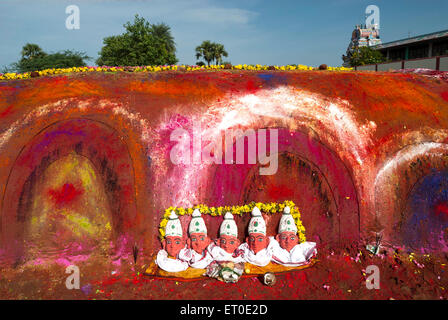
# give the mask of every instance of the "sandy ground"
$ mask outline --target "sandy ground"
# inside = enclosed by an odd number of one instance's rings
[[[321,249],[318,255],[319,262],[311,268],[285,274],[277,275],[277,283],[272,287],[264,286],[258,277],[243,278],[236,284],[226,284],[213,279],[185,282],[171,280],[150,278],[142,273],[147,263],[144,257],[140,257],[135,264],[129,264],[116,271],[107,259],[94,258],[80,266],[80,289],[68,290],[64,284],[69,275],[65,273],[65,266],[55,264],[43,266],[23,266],[15,268],[1,268],[0,273],[0,299],[230,299],[370,299],[448,299],[448,254],[427,255],[401,252],[396,249],[382,249],[378,255],[373,255],[364,249],[352,247],[335,251]],[[377,265],[380,271],[380,289],[367,289],[365,268],[370,265]]]

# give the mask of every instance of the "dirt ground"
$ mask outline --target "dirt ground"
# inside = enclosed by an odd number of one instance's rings
[[[146,266],[145,257],[140,257],[135,265],[131,263],[117,271],[106,259],[94,258],[80,266],[80,289],[68,290],[64,284],[69,275],[65,273],[65,266],[60,265],[32,266],[27,265],[15,268],[0,268],[0,299],[164,299],[310,299],[336,299],[340,300],[363,299],[448,299],[448,254],[418,254],[403,252],[397,249],[382,249],[378,255],[374,255],[362,248],[351,247],[338,250],[319,250],[318,263],[308,269],[277,275],[277,283],[272,287],[265,286],[258,277],[243,278],[236,284],[226,284],[213,279],[185,282],[171,280],[150,278],[142,273]],[[377,265],[380,271],[380,289],[366,289],[366,268],[370,265]]]

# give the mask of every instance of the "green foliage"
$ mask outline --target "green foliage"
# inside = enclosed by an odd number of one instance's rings
[[[162,40],[165,44],[166,48],[169,52],[175,53],[176,51],[175,43],[174,38],[171,34],[170,28],[167,24],[163,23],[158,23],[160,24],[152,24],[151,27],[151,33],[158,39]]]
[[[120,35],[107,37],[103,39],[103,46],[96,62],[100,66],[104,65],[113,66],[134,66],[175,64],[177,61],[175,54],[175,43],[170,31],[170,27],[163,23],[152,25],[143,18],[136,15],[133,23],[127,22],[124,26],[126,32]]]
[[[224,45],[206,40],[207,41],[203,41],[201,45],[196,47],[195,52],[196,50],[196,59],[200,59],[201,58],[207,62],[207,65],[210,65],[211,62],[215,61],[216,64],[222,64],[222,57],[228,57],[228,54],[224,48]]]
[[[214,57],[217,65],[218,64],[222,64],[222,57],[228,57],[228,53],[227,52],[224,48],[224,45],[220,44],[215,44],[215,48]]]
[[[359,48],[356,48],[350,57],[350,63],[351,67],[364,65],[368,64],[372,64],[381,63],[386,61],[386,59],[382,54],[382,53],[369,47],[363,47]]]
[[[21,58],[18,62],[11,65],[9,69],[11,70],[15,70],[20,73],[34,71],[36,71],[53,68],[65,68],[86,66],[85,60],[91,59],[82,52],[76,52],[69,50],[67,50],[50,54],[45,53],[38,45],[27,43],[22,49],[21,54]]]
[[[21,55],[22,59],[28,59],[39,58],[43,57],[47,55],[37,44],[32,44],[28,43],[22,48]]]
[[[195,52],[196,50],[196,59],[200,59],[201,58],[206,61],[209,66],[210,62],[214,60],[214,46],[212,42],[208,40],[205,41],[203,41],[201,45],[196,47]]]

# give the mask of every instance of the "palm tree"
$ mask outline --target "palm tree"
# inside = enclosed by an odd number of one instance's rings
[[[225,51],[224,46],[225,45],[219,44],[214,44],[215,46],[214,55],[215,61],[216,59],[216,64],[220,65],[221,63],[222,65],[222,57],[228,57],[228,53]]]
[[[176,45],[174,39],[175,38],[171,35],[171,31],[170,28],[167,24],[163,23],[158,23],[160,24],[155,24],[151,25],[151,33],[157,38],[163,41],[165,44],[168,51],[174,54],[176,50]]]
[[[21,52],[22,58],[23,59],[32,59],[36,57],[42,57],[46,55],[46,53],[36,44],[32,44],[28,43],[24,46],[23,47]]]
[[[207,63],[209,67],[211,61],[212,62],[215,58],[215,44],[208,40],[204,41],[203,41],[201,45],[196,47],[195,52],[196,50],[196,59],[198,59],[203,58]]]

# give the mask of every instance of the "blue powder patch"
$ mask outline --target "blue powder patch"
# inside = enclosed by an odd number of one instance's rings
[[[408,246],[415,248],[423,248],[431,250],[437,250],[440,245],[445,242],[444,235],[445,228],[448,228],[448,171],[433,171],[432,173],[424,177],[415,185],[408,198],[404,214],[405,218],[401,230],[404,242]]]
[[[267,87],[270,88],[282,85],[286,85],[288,84],[288,80],[286,76],[281,74],[266,73],[262,73],[257,75],[263,82],[263,87]]]
[[[274,74],[258,74],[258,77],[265,81],[270,81],[272,79],[273,75]]]

